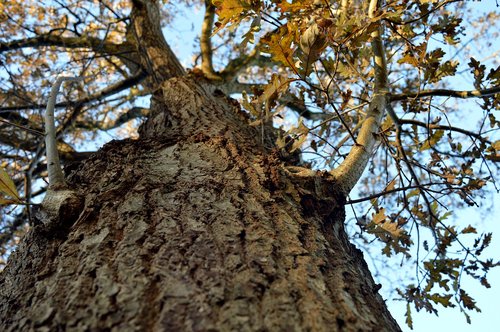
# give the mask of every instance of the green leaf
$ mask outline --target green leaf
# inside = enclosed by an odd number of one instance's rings
[[[451,215],[452,215],[453,212],[449,211],[447,212],[445,212],[439,219],[440,221],[444,221],[445,220]]]

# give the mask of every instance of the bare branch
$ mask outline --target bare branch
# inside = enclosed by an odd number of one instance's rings
[[[144,117],[148,116],[149,114],[150,109],[146,108],[138,107],[133,107],[126,112],[121,115],[113,122],[107,125],[100,128],[102,130],[108,130],[116,128],[127,122],[137,118]]]
[[[483,142],[491,144],[491,142],[485,138],[480,134],[469,131],[462,128],[446,125],[427,123],[412,119],[399,119],[399,124],[408,124],[415,125],[426,128],[428,130],[448,130],[458,132],[468,136],[473,137]]]
[[[384,191],[360,198],[348,200],[345,204],[354,204],[362,202],[387,195],[390,194],[408,190],[413,189],[421,189],[427,186],[438,185],[446,185],[443,183],[438,182],[434,183],[429,183],[421,185],[412,185],[404,187],[392,189],[390,190]]]
[[[469,98],[480,98],[489,97],[494,95],[500,93],[500,86],[481,90],[460,91],[444,89],[426,90],[414,93],[396,94],[391,95],[388,99],[392,102],[395,101],[399,101],[412,99],[416,99],[433,96],[438,96],[460,98],[464,99]]]
[[[147,76],[145,72],[141,72],[136,75],[111,85],[104,89],[86,97],[78,100],[58,103],[55,104],[55,108],[59,108],[72,107],[85,104],[113,95],[131,87],[143,81]],[[33,104],[31,105],[26,105],[12,106],[0,107],[0,112],[6,112],[23,110],[36,109],[44,109],[48,105],[40,104]]]
[[[447,0],[437,5],[431,10],[416,18],[407,21],[399,22],[395,22],[390,20],[391,23],[398,25],[406,25],[411,24],[417,22],[434,13],[440,9],[440,8],[445,6],[454,2],[458,2],[460,0]]]
[[[32,134],[41,136],[43,133],[37,130],[20,125],[6,120],[0,119],[0,122],[2,122],[6,124],[20,129],[31,133]]]
[[[229,61],[225,68],[221,71],[221,76],[225,78],[226,81],[230,81],[234,79],[239,72],[251,65],[259,63],[259,59],[264,59],[263,63],[266,63],[267,66],[272,63],[269,57],[264,57],[260,55],[259,44],[247,55],[243,55],[239,57]]]
[[[116,44],[109,42],[105,42],[99,38],[91,37],[64,37],[52,34],[46,34],[35,37],[17,40],[9,42],[0,42],[0,52],[11,51],[23,48],[27,48],[31,47],[36,48],[46,46],[56,46],[70,49],[81,48],[88,48],[93,50],[110,54],[119,53],[123,53],[127,46],[127,44]]]
[[[134,74],[137,71],[138,65],[134,55],[135,50],[132,44],[128,42],[117,44],[110,42],[106,42],[98,38],[88,36],[78,37],[65,37],[49,33],[30,38],[16,40],[9,42],[0,42],[0,53],[26,48],[39,48],[47,46],[53,46],[68,49],[89,49],[99,54],[103,54],[115,56],[121,60]]]
[[[133,107],[119,116],[115,121],[105,124],[101,124],[101,122],[93,122],[89,123],[88,121],[76,122],[74,126],[78,128],[89,129],[97,129],[105,131],[109,130],[114,129],[134,119],[146,117],[150,114],[149,113],[150,109],[146,108],[138,107]]]
[[[226,81],[230,81],[234,79],[238,73],[252,65],[257,65],[261,67],[269,67],[280,64],[275,61],[270,57],[261,55],[260,51],[264,44],[261,42],[269,36],[276,33],[278,29],[274,29],[276,30],[270,31],[260,38],[260,42],[254,47],[252,51],[247,54],[242,54],[238,57],[229,61],[225,68],[222,70],[221,75]]]

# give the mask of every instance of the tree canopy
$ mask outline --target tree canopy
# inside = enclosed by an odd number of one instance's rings
[[[488,288],[487,272],[500,263],[482,255],[492,240],[492,233],[482,234],[475,224],[457,224],[454,212],[465,206],[478,206],[477,198],[488,193],[487,186],[496,190],[500,157],[500,122],[497,118],[500,107],[500,65],[491,48],[479,50],[471,46],[478,42],[490,45],[498,34],[499,11],[476,12],[477,2],[427,0],[413,1],[244,0],[166,1],[158,2],[155,29],[175,29],[174,18],[186,11],[203,10],[205,14],[196,42],[199,49],[188,72],[209,80],[222,91],[236,98],[252,120],[252,125],[264,132],[269,124],[283,128],[277,144],[285,154],[302,154],[302,167],[290,167],[290,172],[307,175],[318,170],[332,172],[347,199],[347,204],[356,206],[356,224],[352,227],[352,238],[365,250],[375,238],[381,245],[381,254],[416,266],[414,278],[398,288],[399,296],[408,302],[407,323],[412,326],[410,307],[436,313],[439,305],[460,308],[467,316],[467,310],[478,310],[475,301],[460,284],[465,274]],[[145,98],[151,95],[162,78],[162,71],[183,75],[185,70],[177,60],[155,68],[157,61],[144,61],[137,53],[145,51],[151,59],[155,54],[137,36],[138,32],[131,22],[137,8],[157,4],[154,0],[17,1],[0,1],[0,155],[2,160],[0,178],[3,209],[0,238],[1,254],[6,257],[30,224],[29,206],[46,191],[46,177],[43,114],[51,87],[59,76],[85,77],[82,84],[65,85],[56,104],[57,144],[62,163],[85,159],[91,153],[88,142],[110,133],[115,137],[135,137],[138,126],[148,115]]]

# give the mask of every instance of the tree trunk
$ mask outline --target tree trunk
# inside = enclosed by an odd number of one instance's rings
[[[318,172],[315,177],[301,177],[287,170],[279,151],[269,146],[271,139],[262,139],[260,129],[250,127],[238,104],[198,78],[186,76],[165,81],[152,97],[152,115],[140,130],[140,139],[111,142],[93,156],[67,170],[69,183],[85,197],[85,208],[77,219],[49,230],[43,225],[34,227],[24,238],[0,277],[0,325],[7,331],[400,331],[378,293],[361,252],[349,243],[344,228],[344,199],[327,173]],[[266,128],[266,136],[272,136],[270,129]]]

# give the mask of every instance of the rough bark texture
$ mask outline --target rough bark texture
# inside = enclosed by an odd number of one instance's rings
[[[85,197],[85,208],[77,219],[65,227],[47,232],[40,226],[30,230],[0,276],[0,325],[7,331],[396,331],[400,328],[390,315],[371,277],[361,252],[349,243],[344,230],[344,200],[327,173],[318,173],[316,177],[298,178],[287,172],[278,152],[262,146],[260,131],[249,126],[237,103],[205,84],[197,84],[193,78],[185,77],[165,81],[152,99],[152,117],[141,129],[141,139],[110,142],[98,153],[69,169],[68,182]]]

